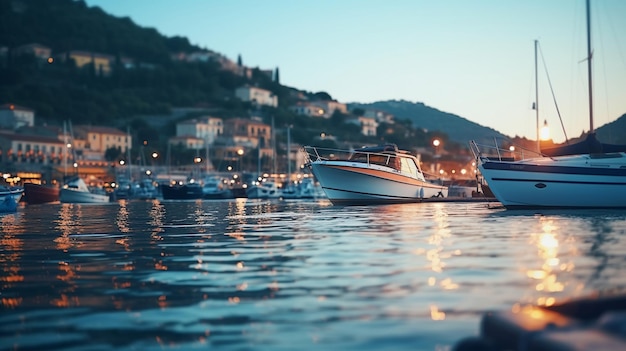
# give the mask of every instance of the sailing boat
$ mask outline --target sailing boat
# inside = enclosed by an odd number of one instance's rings
[[[110,196],[102,189],[90,189],[82,178],[77,174],[75,174],[68,179],[59,192],[59,200],[63,203],[106,203],[110,202]],[[65,124],[64,126],[65,142],[67,146],[67,137],[65,134]],[[67,168],[67,157],[65,157],[65,168]],[[71,132],[72,138],[73,141],[73,132]],[[73,153],[73,159],[75,159],[75,155]],[[71,129],[71,123],[70,125],[70,131]],[[67,147],[65,152],[67,153]]]
[[[587,64],[588,74],[590,131],[586,140],[575,144],[549,149],[542,149],[540,157],[516,160],[504,157],[504,152],[498,148],[495,156],[485,153],[474,140],[470,142],[470,146],[477,160],[477,166],[499,202],[508,209],[519,208],[626,208],[626,146],[603,144],[596,139],[593,127],[593,109],[592,102],[590,10],[589,0],[586,1],[587,22]]]

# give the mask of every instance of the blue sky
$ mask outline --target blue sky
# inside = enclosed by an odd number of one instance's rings
[[[85,0],[89,6],[98,6],[111,15],[130,18],[140,26],[154,28],[166,36],[185,36],[193,44],[221,53],[235,61],[240,54],[246,66],[267,69],[279,68],[281,84],[312,92],[325,91],[340,102],[371,102],[393,99],[420,102],[440,110],[455,114],[508,135],[536,138],[536,118],[531,106],[535,99],[534,68],[534,39],[539,41],[568,137],[573,137],[589,129],[586,69],[585,4],[583,0],[428,0],[298,0],[228,0]],[[626,109],[626,0],[600,0],[592,3],[592,17],[594,56],[594,124],[596,128],[619,118]],[[555,142],[564,140],[544,69],[540,66],[539,83],[540,121],[547,120]]]

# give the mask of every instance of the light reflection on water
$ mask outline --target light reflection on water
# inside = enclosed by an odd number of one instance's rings
[[[506,309],[520,303],[552,304],[562,298],[583,295],[595,290],[624,288],[626,214],[618,211],[557,211],[540,213],[494,209],[480,203],[436,203],[372,206],[335,207],[326,202],[239,200],[225,201],[176,201],[121,202],[105,205],[54,204],[22,207],[17,213],[0,215],[0,255],[1,283],[0,348],[57,350],[181,349],[215,346],[233,350],[328,349],[357,350],[448,350],[459,338],[476,334],[481,314],[489,310]]]

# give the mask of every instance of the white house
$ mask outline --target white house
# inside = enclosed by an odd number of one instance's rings
[[[364,113],[364,116],[374,118],[377,122],[382,123],[384,122],[389,124],[393,124],[394,122],[394,117],[393,115],[383,111],[378,110],[366,109]]]
[[[359,116],[360,117],[355,117],[347,119],[347,122],[355,124],[361,126],[361,133],[366,136],[375,136],[377,135],[376,131],[378,124],[375,119],[371,117]]]
[[[243,86],[236,89],[234,95],[243,101],[256,103],[256,104],[269,106],[276,107],[278,106],[278,98],[270,91],[256,87],[248,86]]]
[[[336,101],[328,100],[321,100],[323,101],[300,102],[290,107],[290,110],[298,114],[312,117],[316,117],[329,118],[337,111],[344,114],[347,114],[347,105]]]
[[[326,112],[324,108],[309,102],[298,102],[297,104],[289,107],[289,110],[297,114],[312,117],[325,117]]]
[[[184,121],[177,123],[176,128],[176,136],[182,137],[183,136],[192,136],[199,139],[205,140],[210,145],[214,143],[215,139],[223,134],[224,125],[221,118],[206,116],[198,118]]]

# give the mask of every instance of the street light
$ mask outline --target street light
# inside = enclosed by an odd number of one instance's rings
[[[439,163],[439,156],[438,149],[441,143],[442,142],[438,139],[434,139],[432,143],[435,149],[435,152],[434,157],[436,161],[435,168],[436,171],[438,171],[440,166]]]
[[[238,171],[241,172],[241,160],[244,153],[244,151],[243,149],[239,149],[237,150],[238,160]]]

